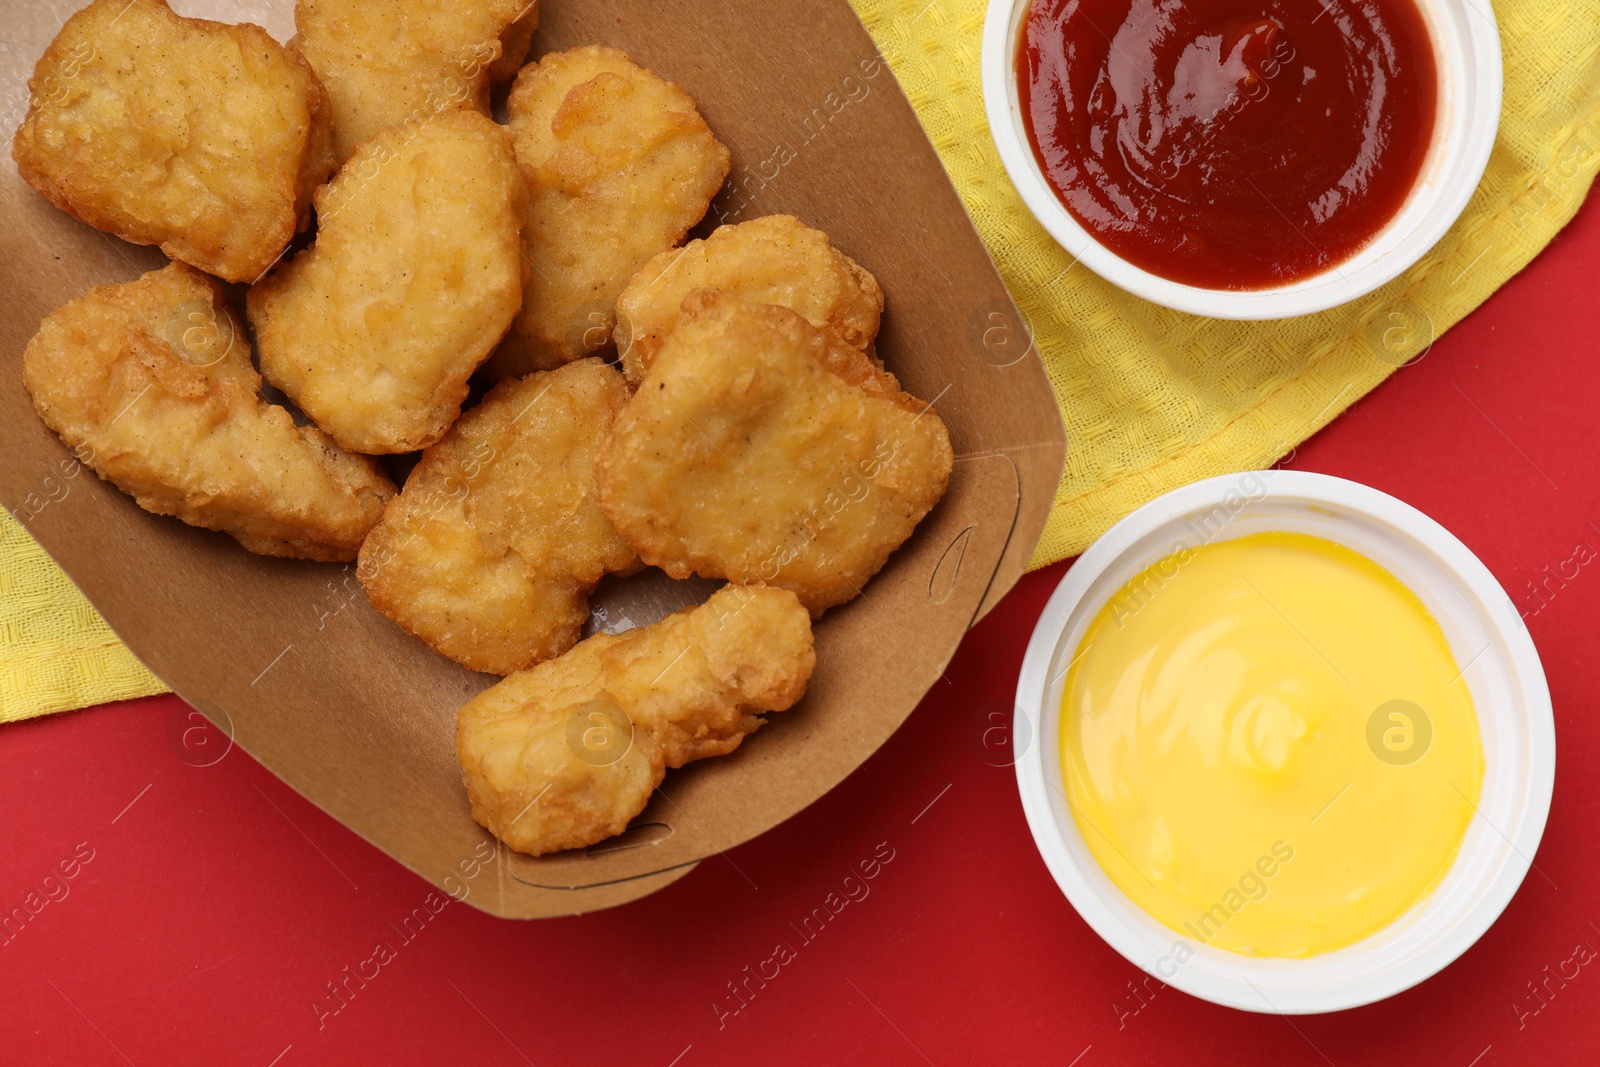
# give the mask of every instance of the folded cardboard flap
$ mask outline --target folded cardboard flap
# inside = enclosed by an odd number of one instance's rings
[[[161,255],[101,236],[50,207],[9,169],[0,188],[8,219],[0,278],[11,297],[0,331],[1,502],[11,508],[148,666],[289,785],[430,882],[492,914],[516,918],[568,914],[621,904],[681,878],[698,860],[722,852],[794,815],[860,765],[894,731],[943,672],[963,634],[1022,574],[1053,500],[1066,446],[1051,388],[1004,287],[895,80],[845,0],[769,5],[660,4],[631,0],[549,0],[533,55],[589,42],[614,45],[687,88],[734,157],[734,175],[713,208],[711,222],[733,222],[784,211],[828,232],[838,247],[877,275],[889,302],[877,351],[909,392],[935,402],[959,456],[947,496],[856,601],[829,612],[815,627],[819,665],[805,700],[750,737],[737,753],[673,771],[628,835],[594,848],[535,859],[498,847],[470,817],[452,744],[455,709],[495,680],[439,658],[370,609],[350,568],[252,557],[227,538],[151,515],[86,471],[35,417],[20,378],[21,353],[43,314],[97,284],[130,279],[162,263]],[[682,603],[704,599],[709,582],[663,592],[659,573],[610,583],[598,599],[600,626],[644,625]],[[18,0],[4,0],[21,45],[4,56],[11,82],[23,81],[61,20]],[[237,19],[230,3],[190,4],[185,12]]]

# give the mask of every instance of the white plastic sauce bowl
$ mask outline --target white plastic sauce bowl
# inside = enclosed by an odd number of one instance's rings
[[[1319,474],[1273,470],[1213,478],[1173,491],[1142,507],[1109,530],[1073,565],[1049,601],[1032,637],[1020,674],[1012,737],[1034,739],[1016,762],[1019,791],[1031,833],[1050,872],[1075,909],[1102,938],[1131,962],[1163,982],[1209,1002],[1250,1011],[1302,1014],[1341,1010],[1385,999],[1439,972],[1474,943],[1501,914],[1529,870],[1546,822],[1554,781],[1555,733],[1549,692],[1538,654],[1515,606],[1485,566],[1454,536],[1415,508],[1367,486]],[[1180,549],[1270,531],[1309,533],[1351,548],[1378,563],[1414,591],[1441,626],[1473,698],[1484,750],[1485,768],[1480,804],[1453,865],[1435,890],[1390,926],[1349,948],[1301,959],[1251,957],[1210,947],[1161,925],[1127,898],[1107,877],[1090,851],[1066,803],[1060,749],[1060,709],[1066,670],[1087,628],[1109,598],[1143,570]]]
[[[1098,242],[1068,211],[1044,175],[1033,150],[1022,111],[1016,65],[1020,35],[1031,0],[989,0],[982,50],[983,91],[991,134],[1007,172],[1031,212],[1059,244],[1092,271],[1130,293],[1170,308],[1216,318],[1248,320],[1280,319],[1327,310],[1366,295],[1407,271],[1443,237],[1465,208],[1482,177],[1497,134],[1503,91],[1502,56],[1496,18],[1488,0],[1416,0],[1435,46],[1439,91],[1433,142],[1411,194],[1395,217],[1352,257],[1320,273],[1282,286],[1250,291],[1208,289],[1175,282],[1135,266]]]

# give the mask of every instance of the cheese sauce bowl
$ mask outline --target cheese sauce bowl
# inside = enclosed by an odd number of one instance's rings
[[[1341,479],[1306,472],[1266,471],[1213,478],[1173,491],[1140,508],[1109,530],[1073,565],[1050,600],[1032,636],[1018,682],[1013,738],[1033,738],[1015,763],[1023,809],[1039,852],[1063,893],[1092,929],[1128,960],[1159,980],[1209,1002],[1248,1011],[1287,1014],[1334,1012],[1385,999],[1434,975],[1467,950],[1500,915],[1528,873],[1544,829],[1554,783],[1555,733],[1549,693],[1537,652],[1514,604],[1484,565],[1453,535],[1416,509],[1375,489]],[[1263,534],[1308,534],[1359,553],[1388,572],[1415,595],[1439,626],[1471,696],[1483,749],[1483,784],[1460,848],[1435,887],[1400,917],[1349,947],[1297,958],[1247,955],[1214,947],[1155,920],[1120,890],[1096,859],[1069,801],[1062,760],[1062,703],[1068,672],[1093,621],[1130,580],[1176,552]]]
[[[1409,195],[1391,218],[1348,258],[1296,280],[1266,288],[1208,288],[1174,281],[1136,265],[1107,247],[1068,210],[1041,167],[1030,136],[1017,62],[1031,0],[990,0],[982,45],[982,83],[990,132],[1008,174],[1032,214],[1078,262],[1129,293],[1173,309],[1221,319],[1272,320],[1314,313],[1355,301],[1398,277],[1429,253],[1463,212],[1484,173],[1497,133],[1502,100],[1503,72],[1499,33],[1490,0],[1415,0],[1432,43],[1437,75],[1437,100],[1431,141]]]

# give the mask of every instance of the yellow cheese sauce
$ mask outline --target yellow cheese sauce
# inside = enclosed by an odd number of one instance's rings
[[[1384,928],[1429,894],[1447,873],[1475,813],[1483,778],[1482,744],[1468,688],[1438,624],[1415,594],[1375,562],[1334,542],[1303,534],[1265,533],[1184,549],[1143,572],[1108,601],[1081,640],[1064,683],[1061,728],[1063,780],[1077,826],[1107,876],[1144,911],[1189,940],[1252,956],[1304,957],[1347,947]]]

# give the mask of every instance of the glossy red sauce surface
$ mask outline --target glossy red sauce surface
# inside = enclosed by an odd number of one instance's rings
[[[1023,108],[1033,147],[1045,175],[1071,214],[1104,245],[1138,267],[1171,280],[1212,289],[1250,290],[1282,285],[1335,267],[1365,246],[1401,208],[1415,184],[1432,139],[1437,103],[1437,71],[1431,41],[1415,0],[1032,0],[1016,60]]]

